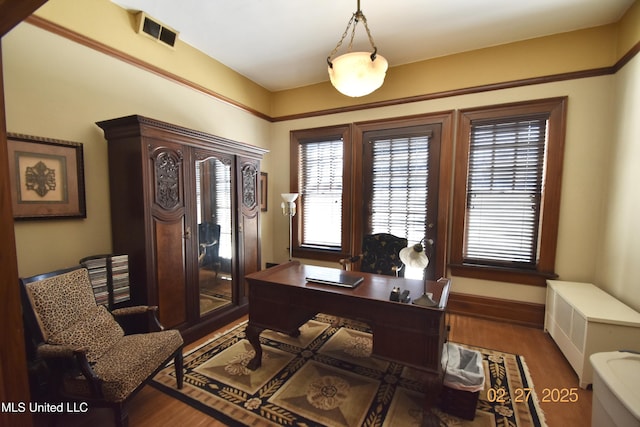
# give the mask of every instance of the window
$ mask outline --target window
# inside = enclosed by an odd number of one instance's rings
[[[428,126],[424,125],[380,131],[365,132],[363,136],[364,141],[363,180],[365,184],[363,196],[367,214],[365,219],[367,226],[365,233],[388,233],[406,238],[411,245],[417,243],[425,238],[435,240],[435,236],[430,234],[435,231],[433,226],[437,213],[437,200],[430,196],[430,189],[437,193],[440,126]],[[404,272],[406,277],[423,278],[423,270],[412,271],[408,269]],[[432,267],[427,273],[428,277],[434,275]]]
[[[301,245],[305,247],[312,247],[332,249],[341,249],[341,232],[343,181],[343,139],[337,139],[322,141],[308,141],[300,144],[300,177],[299,188],[304,206],[302,210],[304,216],[303,221]]]
[[[412,136],[402,136],[388,137],[372,135],[367,144],[371,158],[371,175],[365,175],[365,179],[370,178],[370,203],[369,227],[371,233],[379,233],[383,232],[406,237],[412,242],[418,242],[425,236],[428,187],[429,163],[429,146],[430,132]]]
[[[466,235],[463,257],[467,261],[509,266],[515,265],[535,270],[537,258],[538,235],[542,190],[542,176],[545,151],[547,115],[493,120],[477,120],[471,123],[467,184]]]
[[[445,155],[441,157],[443,133],[449,138],[451,134],[452,113],[441,113],[430,116],[418,116],[358,123],[351,125],[291,131],[291,191],[300,193],[298,212],[293,221],[293,255],[297,257],[335,262],[342,258],[360,254],[363,235],[384,232],[407,238],[412,245],[426,237],[434,242],[432,257],[427,272],[429,278],[445,275],[447,202],[451,180],[440,178],[441,170],[450,175],[450,168],[441,168],[441,164],[451,165],[450,140]]]
[[[342,126],[296,131],[291,132],[291,151],[292,191],[299,192],[298,213],[294,218],[294,227],[293,244],[295,256],[320,259],[330,259],[345,256],[350,250],[348,231],[348,215],[350,211],[346,202],[350,187],[351,178],[346,165],[350,165],[350,126]]]
[[[544,285],[546,278],[555,276],[554,271],[564,135],[565,98],[461,111],[459,125],[459,146],[456,158],[456,167],[451,268],[454,275],[531,284]]]

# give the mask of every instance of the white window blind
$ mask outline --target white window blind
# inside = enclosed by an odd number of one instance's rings
[[[401,237],[406,237],[410,243],[418,243],[425,235],[427,218],[427,212],[429,165],[429,134],[409,137],[397,137],[386,139],[376,139],[372,141],[372,185],[370,225],[372,233],[388,233]]]
[[[196,202],[197,222],[198,224],[202,223],[203,212],[202,211],[202,199],[201,180],[202,182],[201,175],[202,173],[201,162],[195,162],[195,176]]]
[[[536,268],[539,228],[548,116],[536,116],[473,121],[471,125],[467,194],[465,246],[463,255],[465,262],[481,262],[487,264]]]
[[[341,248],[342,232],[343,163],[343,140],[339,138],[334,140],[307,142],[299,144],[299,185],[303,216],[303,224],[301,246],[332,249]]]
[[[215,169],[215,192],[216,196],[215,205],[215,212],[217,223],[221,226],[219,242],[219,256],[228,259],[232,259],[232,231],[231,227],[232,221],[231,215],[232,211],[232,203],[231,196],[232,192],[231,167],[216,159],[212,164]]]

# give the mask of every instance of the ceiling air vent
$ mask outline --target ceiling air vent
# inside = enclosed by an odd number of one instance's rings
[[[137,16],[138,26],[138,33],[145,35],[173,48],[178,36],[178,32],[163,24],[143,12],[139,12]]]

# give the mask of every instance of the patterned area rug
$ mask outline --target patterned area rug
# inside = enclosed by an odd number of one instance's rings
[[[175,389],[175,374],[171,365],[161,371],[150,384],[231,426],[370,426],[420,426],[422,419],[422,403],[424,399],[422,373],[397,363],[371,357],[372,338],[367,325],[345,319],[338,322],[334,317],[320,314],[302,326],[300,337],[294,338],[267,330],[262,333],[263,358],[262,367],[253,372],[245,366],[253,356],[253,351],[244,334],[246,322],[220,335],[185,355],[184,389]],[[442,426],[546,426],[524,361],[520,356],[490,350],[468,347],[482,353],[485,373],[485,390],[479,392],[474,421],[465,420],[439,410],[435,410]],[[532,391],[525,399],[519,398],[523,390]]]

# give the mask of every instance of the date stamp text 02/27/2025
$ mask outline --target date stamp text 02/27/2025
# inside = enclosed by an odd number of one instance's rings
[[[546,403],[550,402],[555,403],[574,403],[579,400],[578,389],[576,388],[543,388],[541,391],[541,395],[540,399],[542,403]],[[499,388],[491,388],[487,390],[487,400],[490,402],[505,403],[509,398],[509,394],[505,388],[501,387]],[[531,396],[533,389],[529,388],[515,388],[513,391],[513,399],[514,403],[527,403]]]

